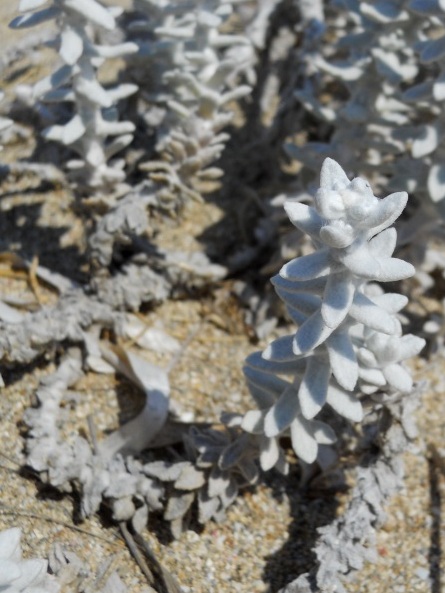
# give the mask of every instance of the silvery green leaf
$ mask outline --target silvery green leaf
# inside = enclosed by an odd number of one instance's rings
[[[288,427],[293,421],[296,415],[299,411],[298,398],[295,386],[291,385],[284,390],[276,404],[269,410],[264,419],[264,434],[268,437],[275,437]]]
[[[435,163],[430,169],[428,174],[427,185],[429,192],[431,198],[433,202],[439,202],[445,198],[445,165]]]
[[[74,28],[69,27],[65,27],[60,34],[60,46],[59,53],[65,63],[72,66],[76,63],[82,54],[83,50],[83,42],[82,38]]]
[[[315,209],[302,203],[289,200],[284,203],[284,208],[289,218],[294,225],[305,233],[318,239],[319,234],[324,222]]]
[[[329,362],[323,358],[315,356],[311,356],[308,361],[305,373],[298,390],[298,399],[300,406],[302,415],[307,419],[312,419],[322,408],[326,400],[327,392],[331,371]]]
[[[353,301],[355,290],[355,286],[348,271],[333,275],[328,277],[321,307],[321,314],[328,327],[333,329],[337,328],[346,317]]]
[[[329,359],[333,374],[339,384],[345,389],[351,391],[354,389],[358,378],[358,366],[356,357],[352,342],[350,337],[346,331],[337,331],[327,338],[326,345],[328,351]]]
[[[308,280],[318,278],[327,274],[330,268],[329,251],[325,249],[313,253],[309,255],[292,260],[281,268],[280,273],[285,279]]]
[[[318,310],[301,325],[294,337],[292,346],[294,354],[297,355],[303,354],[315,348],[319,345],[332,333],[333,329],[329,328],[324,322],[320,312]]]
[[[327,394],[327,403],[341,416],[355,422],[360,422],[363,418],[363,409],[361,403],[354,394],[344,390],[338,385],[331,383],[329,386]]]
[[[389,384],[395,389],[399,391],[409,393],[412,389],[413,381],[408,371],[404,369],[401,365],[395,363],[389,364],[383,367],[382,372],[385,378]]]
[[[13,28],[25,28],[34,26],[55,18],[59,14],[60,10],[58,7],[52,6],[47,8],[40,11],[35,12],[26,14],[15,18],[10,22],[9,26]]]

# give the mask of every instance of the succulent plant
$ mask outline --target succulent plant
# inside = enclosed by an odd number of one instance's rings
[[[426,341],[413,335],[402,336],[401,324],[396,314],[407,302],[406,297],[395,293],[377,294],[370,282],[393,282],[414,275],[413,265],[392,256],[396,243],[396,230],[389,227],[401,213],[407,202],[407,193],[399,192],[378,200],[365,179],[357,178],[350,181],[341,167],[333,159],[326,159],[322,168],[320,186],[315,198],[315,208],[292,200],[285,203],[285,209],[293,224],[311,236],[315,252],[287,262],[272,281],[292,320],[299,326],[295,334],[276,339],[263,352],[248,356],[244,370],[251,393],[260,409],[247,412],[241,425],[246,431],[271,438],[290,433],[295,452],[305,463],[313,463],[319,456],[320,445],[331,445],[336,439],[333,429],[317,417],[326,403],[343,417],[356,422],[363,418],[360,392],[368,393],[379,390],[398,390],[410,392],[413,380],[400,362],[419,353]]]

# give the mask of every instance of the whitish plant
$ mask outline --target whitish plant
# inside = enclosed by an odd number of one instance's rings
[[[264,469],[272,468],[279,459],[279,447],[273,443],[281,436],[290,435],[293,448],[300,459],[309,464],[317,460],[322,466],[332,458],[326,446],[335,442],[336,436],[331,426],[318,418],[326,404],[346,419],[356,422],[363,418],[362,396],[377,392],[410,392],[413,380],[401,361],[419,353],[426,341],[411,334],[402,336],[401,324],[396,314],[408,302],[406,297],[396,293],[382,293],[372,282],[393,282],[414,275],[413,265],[392,256],[396,243],[396,230],[389,227],[401,213],[407,202],[407,193],[399,192],[378,200],[365,179],[357,178],[350,181],[341,167],[329,157],[322,166],[320,187],[315,198],[315,208],[298,202],[288,201],[284,206],[293,224],[311,236],[315,252],[288,262],[272,281],[291,318],[299,327],[294,334],[278,338],[269,345],[264,352],[251,355],[246,360],[245,373],[250,390],[259,408],[246,414],[241,427],[248,432],[264,436],[272,444],[262,453],[261,462]]]
[[[81,157],[66,164],[72,176],[80,186],[102,192],[116,190],[115,184],[124,180],[123,161],[110,162],[111,158],[131,142],[135,125],[127,121],[118,121],[117,102],[138,90],[135,84],[122,84],[106,90],[97,78],[97,70],[107,58],[117,58],[137,51],[137,46],[132,43],[118,43],[110,46],[96,43],[98,31],[112,31],[116,28],[115,15],[120,14],[120,9],[106,8],[95,0],[59,0],[51,2],[48,7],[37,10],[47,4],[47,0],[21,0],[19,7],[25,14],[13,20],[9,26],[16,28],[30,27],[55,18],[58,26],[58,33],[54,41],[63,65],[50,75],[37,83],[33,89],[34,97],[43,101],[72,103],[74,107],[71,119],[62,125],[57,124],[44,129],[43,136],[48,140],[53,140],[71,148]]]
[[[29,593],[38,591],[41,593],[58,590],[54,588],[55,582],[50,582],[51,577],[47,576],[47,561],[42,559],[30,559],[26,560],[22,559],[20,542],[21,536],[21,531],[17,528],[12,528],[0,532],[0,591],[19,593]]]

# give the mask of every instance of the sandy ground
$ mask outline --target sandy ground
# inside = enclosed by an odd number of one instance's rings
[[[231,592],[252,593],[274,592],[313,565],[311,550],[316,528],[332,520],[341,508],[348,493],[326,492],[315,496],[299,491],[296,476],[292,473],[288,480],[277,478],[239,497],[222,524],[209,523],[204,529],[187,531],[178,541],[171,541],[155,518],[144,535],[163,565],[176,577],[185,593]],[[401,593],[405,592],[438,593],[443,590],[441,575],[444,528],[442,501],[445,495],[444,444],[445,407],[443,374],[445,370],[443,359],[437,357],[427,361],[420,360],[414,365],[418,379],[429,381],[418,416],[420,437],[406,457],[406,486],[388,505],[386,523],[377,533],[378,564],[365,566],[345,587],[348,593]],[[56,541],[78,555],[93,575],[103,560],[110,559],[131,593],[144,590],[146,581],[127,549],[117,528],[96,516],[79,525],[75,521],[76,501],[43,486],[22,468],[23,452],[23,412],[32,400],[40,379],[54,370],[49,353],[47,361],[22,369],[6,369],[5,384],[0,400],[0,530],[15,525],[23,530],[24,556],[47,556]],[[147,324],[162,321],[164,329],[181,342],[194,330],[195,336],[171,377],[173,399],[197,418],[216,418],[223,409],[241,411],[250,405],[242,377],[241,368],[244,356],[264,345],[253,345],[246,336],[241,313],[230,296],[231,285],[228,281],[206,298],[167,302],[147,316]],[[78,261],[79,222],[69,210],[71,195],[62,188],[42,188],[34,177],[24,176],[5,180],[0,189],[0,250],[16,250],[30,257],[36,254],[42,263],[68,273],[72,263]],[[73,425],[85,431],[87,415],[92,413],[100,431],[115,426],[121,411],[116,395],[120,385],[116,378],[90,374],[75,387],[82,401],[73,412]],[[186,208],[180,228],[190,230],[189,247],[208,224],[216,222],[223,216],[216,206],[207,203],[197,210],[194,204]],[[9,97],[15,84],[38,79],[48,68],[29,53],[11,70],[3,71],[3,82]],[[10,32],[5,25],[17,13],[13,3],[2,2],[0,6],[0,45],[5,49],[29,33]],[[32,138],[20,139],[5,148],[1,158],[8,162],[31,155]],[[0,292],[13,291],[32,298],[32,292],[24,279],[0,277]],[[73,583],[64,587],[67,592],[76,590]],[[61,261],[59,253],[61,247],[67,260]],[[167,364],[169,360],[156,358],[154,362]],[[172,239],[182,233],[172,229]]]

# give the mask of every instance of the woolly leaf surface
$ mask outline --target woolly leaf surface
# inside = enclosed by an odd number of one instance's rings
[[[357,399],[355,395],[343,389],[339,386],[331,383],[328,389],[327,398],[327,403],[341,416],[354,422],[360,422],[363,418],[363,410],[361,402]]]
[[[346,317],[353,300],[355,291],[355,287],[350,274],[347,272],[334,275],[330,275],[327,281],[322,303],[321,308],[321,314],[325,323],[329,328],[333,329],[337,328]]]
[[[400,365],[395,363],[384,366],[382,370],[384,376],[389,384],[395,389],[402,392],[411,392],[413,383],[409,372]]]
[[[349,313],[352,318],[361,323],[367,327],[386,334],[392,334],[396,332],[398,327],[396,321],[392,315],[374,303],[374,302],[361,292],[356,292],[353,303],[350,309]]]
[[[297,456],[307,463],[313,463],[316,459],[318,450],[318,446],[317,442],[310,432],[308,432],[307,427],[308,423],[302,418],[297,416],[292,423],[290,428],[291,432],[291,438],[292,446]]]
[[[299,410],[297,392],[293,386],[289,386],[281,395],[277,402],[269,411],[266,415],[264,423],[264,432],[267,437],[272,437],[276,436],[285,430],[292,422]]]
[[[328,273],[330,267],[329,254],[328,250],[321,250],[311,254],[292,260],[283,266],[280,271],[280,275],[286,279],[307,280],[318,278]]]
[[[321,409],[326,401],[327,391],[331,370],[328,361],[312,355],[308,360],[306,371],[298,391],[298,398],[303,416],[308,419],[313,418]]]
[[[300,355],[313,349],[323,342],[331,334],[333,330],[326,325],[323,320],[320,311],[317,311],[303,323],[295,335],[292,346],[295,355]]]
[[[345,389],[350,391],[354,389],[358,378],[358,365],[357,360],[351,339],[347,332],[336,331],[327,338],[326,345],[328,351],[329,359],[333,374],[339,384]]]
[[[315,209],[305,204],[288,200],[284,203],[284,208],[290,220],[294,225],[305,233],[316,238],[318,238],[321,229],[324,223],[324,221],[316,211]]]

